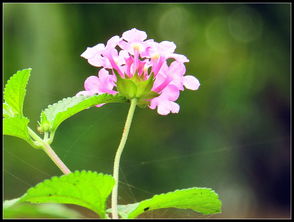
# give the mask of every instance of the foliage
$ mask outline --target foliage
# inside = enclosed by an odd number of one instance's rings
[[[3,219],[28,218],[78,218],[82,218],[82,215],[81,215],[76,211],[68,208],[61,204],[42,204],[38,205],[27,203],[23,203],[19,202],[20,197],[16,199],[4,201],[3,206]]]
[[[52,178],[44,181],[31,188],[20,198],[4,202],[5,208],[10,208],[17,203],[23,202],[38,203],[58,203],[79,205],[80,206],[85,207],[97,213],[102,218],[107,218],[106,207],[106,201],[112,190],[114,183],[112,176],[89,171],[76,171],[70,174]],[[145,212],[158,209],[168,208],[191,209],[202,214],[213,214],[221,212],[221,202],[218,198],[218,196],[212,189],[206,188],[197,188],[193,188],[178,190],[164,194],[156,195],[149,199],[136,203],[125,205],[119,205],[119,213],[122,218],[127,218],[131,219],[136,217]],[[24,212],[26,208],[30,208],[25,205],[23,208],[17,209]],[[108,208],[107,213],[112,211]]]
[[[30,76],[31,68],[27,69],[25,69],[21,70],[16,73],[10,78],[5,86],[4,91],[4,95],[5,105],[3,105],[4,109],[4,116],[7,117],[12,117],[16,115],[24,116],[23,115],[23,105],[26,92],[26,86],[28,82]]]
[[[48,180],[46,180],[38,184],[34,187],[29,189],[23,197],[21,197],[20,201],[28,201],[32,203],[58,203],[73,204],[82,206],[87,208],[95,212],[102,218],[106,218],[106,201],[111,191],[114,184],[114,179],[109,175],[88,171],[76,171],[72,173],[58,177],[54,177]]]
[[[191,209],[199,213],[207,215],[208,214],[215,214],[221,212],[221,202],[218,198],[218,196],[212,189],[208,188],[193,188],[178,190],[164,194],[156,195],[149,199],[136,203],[125,205],[119,205],[119,214],[124,218],[128,218],[132,219],[145,212],[158,209],[165,208]]]
[[[55,132],[60,124],[65,120],[81,111],[89,108],[95,105],[105,103],[126,102],[125,98],[117,94],[118,95],[100,94],[102,95],[84,96],[77,96],[65,98],[52,105],[50,105],[41,113],[40,126],[40,131],[44,132],[45,131]]]

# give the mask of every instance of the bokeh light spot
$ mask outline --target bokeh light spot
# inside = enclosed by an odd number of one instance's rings
[[[230,46],[231,39],[227,25],[225,17],[216,17],[211,20],[206,29],[206,40],[208,45],[213,49],[220,52],[226,52]]]
[[[257,39],[261,36],[262,30],[262,20],[260,15],[254,10],[248,7],[243,6],[234,10],[230,17],[229,16],[228,22],[230,33],[235,40],[246,43],[253,41]]]
[[[168,9],[164,12],[160,18],[158,26],[158,32],[162,39],[168,39],[177,42],[177,45],[182,43],[186,40],[188,40],[186,38],[190,36],[189,27],[189,20],[190,15],[189,11],[182,7],[176,6]]]

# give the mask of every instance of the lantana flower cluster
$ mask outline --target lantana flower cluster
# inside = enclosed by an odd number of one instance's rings
[[[83,52],[81,56],[88,60],[89,64],[96,67],[101,67],[97,76],[91,76],[87,78],[84,84],[85,91],[81,91],[76,95],[90,95],[107,93],[110,94],[115,94],[119,93],[129,99],[137,98],[140,105],[146,105],[153,109],[157,108],[157,112],[162,115],[179,112],[180,106],[175,102],[178,98],[180,94],[185,88],[192,90],[197,90],[200,85],[199,81],[192,75],[185,75],[186,69],[184,63],[189,62],[185,55],[175,54],[176,45],[172,42],[168,41],[156,42],[152,39],[147,40],[147,34],[143,31],[134,28],[123,33],[122,37],[116,36],[109,39],[106,45],[100,43],[93,47],[89,47]]]

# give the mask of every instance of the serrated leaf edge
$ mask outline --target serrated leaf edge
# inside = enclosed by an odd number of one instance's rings
[[[30,71],[31,73],[32,69],[33,68],[24,68],[26,69],[19,70],[11,76],[10,77],[7,81],[4,88],[3,96],[4,100],[7,95],[8,97],[7,92],[7,86],[12,83],[9,83],[14,80],[19,73],[25,71]],[[29,72],[28,78],[25,84],[24,93],[24,97],[25,99],[26,91],[26,87],[28,83],[30,75],[30,74]],[[18,114],[23,115],[23,107],[21,107],[20,113],[16,113]],[[8,101],[5,101],[6,104],[10,106],[13,109],[14,109],[13,106],[11,106],[12,105],[6,102]],[[14,111],[16,111],[15,109]]]
[[[78,176],[82,174],[88,174],[97,176],[101,176],[105,177],[112,178],[112,179],[114,183],[114,180],[112,176],[107,174],[99,173],[93,171],[89,171],[83,170],[81,171],[75,171],[70,173],[70,174],[58,176],[54,176],[39,183],[33,187],[29,188],[25,194],[21,197],[19,198],[18,202],[31,202],[32,199],[37,198],[48,197],[48,195],[41,195],[37,197],[25,197],[28,195],[35,189],[36,189],[41,186],[46,185],[46,183],[50,183],[62,178],[67,177]],[[75,199],[79,201],[79,202],[83,202],[87,205],[92,207],[90,208],[89,208],[99,215],[100,215],[101,212],[93,209],[98,208],[96,207],[90,203],[79,198],[71,197],[69,198],[74,199]],[[53,195],[56,196],[61,197],[68,198],[68,196],[57,195]],[[54,203],[56,202],[51,202]]]
[[[94,104],[87,108],[89,108],[98,104],[107,103],[112,100],[119,99],[123,100],[122,101],[122,102],[127,100],[124,97],[119,94],[113,95],[105,93],[97,95],[99,94],[90,96],[86,96],[80,95],[79,97],[85,98],[75,104],[66,108],[66,109],[56,113],[53,119],[48,119],[49,113],[51,112],[50,109],[57,107],[63,103],[67,102],[75,101],[73,100],[78,97],[77,96],[70,97],[64,98],[55,103],[50,105],[41,112],[40,121],[40,125],[43,125],[44,123],[42,120],[44,119],[50,123],[50,127],[52,131],[54,131],[58,128],[59,124],[63,122],[62,120],[57,126],[54,126],[54,122],[58,115],[62,114],[60,113],[65,113],[69,111],[75,107],[73,106],[78,106],[80,103],[85,102],[89,99],[94,99],[94,96],[104,96],[105,98],[106,99],[102,102]],[[83,111],[84,109],[81,110],[76,113]],[[41,118],[43,114],[45,118]],[[68,118],[71,117],[70,115]]]
[[[124,206],[138,204],[136,208],[135,208],[131,211],[124,215],[127,215],[127,218],[131,219],[134,218],[145,212],[140,213],[133,217],[130,217],[131,213],[135,211],[139,208],[141,203],[147,201],[152,201],[153,198],[157,198],[161,196],[164,196],[169,194],[174,193],[181,191],[186,191],[196,189],[204,189],[209,191],[210,193],[208,194],[214,195],[220,203],[220,207],[223,205],[219,199],[219,195],[211,188],[203,187],[193,187],[189,188],[181,189],[177,189],[173,191],[171,191],[166,193],[158,194],[155,195],[150,198],[143,200],[139,202],[129,204],[125,205],[121,205],[119,206]],[[157,208],[153,210],[160,209],[164,209],[165,207],[161,208]],[[180,208],[183,209],[191,209],[189,208]],[[219,212],[214,212],[217,213],[221,213],[221,209]],[[178,208],[176,207],[168,207],[171,208]],[[202,214],[207,215],[209,214],[206,214],[202,213]],[[110,210],[109,212],[112,210],[110,209],[108,210]],[[193,211],[195,211],[194,209]],[[123,216],[122,214],[121,216]]]

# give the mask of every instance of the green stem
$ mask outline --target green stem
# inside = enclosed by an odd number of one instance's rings
[[[67,167],[61,160],[50,146],[47,142],[41,139],[32,129],[28,128],[29,132],[29,133],[33,139],[35,139],[42,147],[45,152],[50,158],[64,174],[68,174],[72,172],[67,168]]]
[[[119,167],[121,155],[123,150],[126,143],[133,116],[137,103],[137,99],[135,98],[131,100],[131,104],[129,109],[127,117],[123,131],[122,137],[115,156],[114,163],[113,173],[113,177],[115,180],[115,184],[112,193],[112,219],[118,219],[117,201],[118,197],[118,191],[119,171]]]

